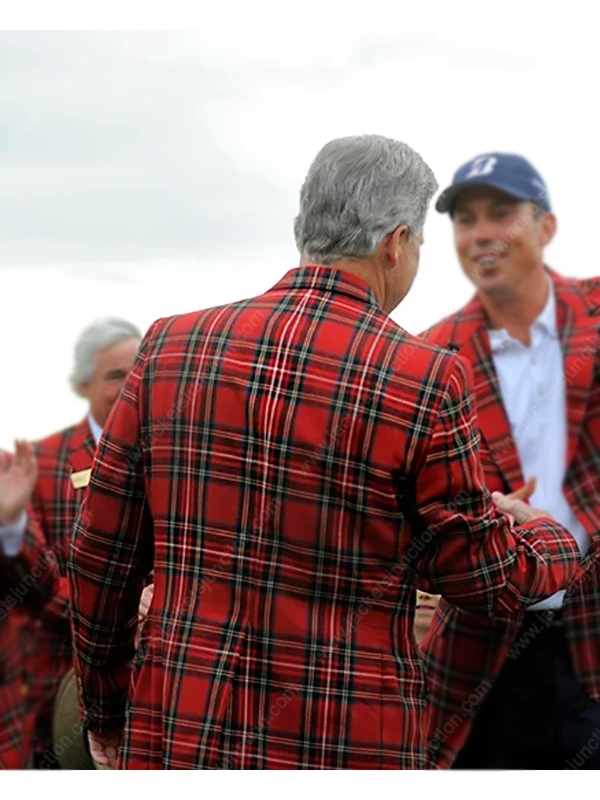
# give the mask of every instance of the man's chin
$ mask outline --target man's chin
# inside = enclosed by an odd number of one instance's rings
[[[476,287],[481,293],[490,294],[501,294],[505,292],[507,288],[505,275],[499,270],[498,271],[485,273],[477,273],[477,275],[473,276],[473,281]]]

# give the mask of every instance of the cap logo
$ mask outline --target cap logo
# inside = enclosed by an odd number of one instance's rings
[[[497,162],[497,158],[485,156],[476,158],[473,162],[470,170],[465,179],[469,179],[483,176],[491,174],[493,171]]]

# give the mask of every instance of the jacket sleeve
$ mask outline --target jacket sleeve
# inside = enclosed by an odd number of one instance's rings
[[[68,571],[71,605],[75,671],[78,679],[86,726],[90,731],[99,733],[120,731],[124,724],[140,597],[153,565],[154,540],[152,519],[146,499],[138,405],[140,398],[145,359],[144,348],[150,332],[143,343],[135,365],[112,411],[96,452],[89,485],[74,527]]]
[[[57,588],[51,599],[44,608],[42,615],[46,626],[70,626],[70,608],[68,582],[67,577],[60,574],[60,567],[58,567],[59,573]],[[37,485],[32,495],[30,516],[35,518],[43,535],[47,530],[47,522],[44,515],[44,505],[40,498]],[[55,559],[59,555],[57,563],[64,564],[63,553],[54,553]]]
[[[459,357],[453,356],[443,399],[414,484],[417,525],[416,540],[409,545],[413,548],[419,589],[440,594],[448,601],[466,610],[483,611],[500,616],[510,616],[564,587],[578,572],[580,556],[575,540],[563,527],[549,519],[538,519],[523,526],[512,527],[507,516],[498,512],[486,487],[481,461],[479,428],[472,402],[470,366]]]
[[[39,524],[34,516],[28,515],[26,527],[20,552],[13,556],[0,555],[0,594],[3,605],[7,608],[21,607],[36,615],[41,614],[58,589],[59,577],[57,561],[52,552],[48,550]]]

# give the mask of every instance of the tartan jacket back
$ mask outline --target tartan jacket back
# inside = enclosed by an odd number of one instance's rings
[[[70,570],[76,663],[89,730],[102,733],[126,728],[119,766],[132,769],[255,768],[423,768],[425,748],[423,722],[426,703],[421,662],[413,636],[415,584],[447,594],[455,603],[515,614],[522,591],[535,596],[558,587],[577,570],[577,548],[565,531],[541,520],[514,537],[505,517],[494,512],[478,460],[479,437],[472,409],[468,374],[459,358],[409,336],[382,312],[373,294],[361,280],[338,270],[305,266],[286,275],[275,287],[256,299],[154,323],[99,444],[86,496],[75,529]],[[146,574],[153,568],[155,591],[148,622],[147,651],[125,715],[138,602]]]

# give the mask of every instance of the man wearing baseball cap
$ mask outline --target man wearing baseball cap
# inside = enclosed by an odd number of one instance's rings
[[[600,769],[600,501],[598,477],[600,468],[600,366],[598,327],[600,320],[600,281],[565,278],[544,266],[544,249],[555,236],[556,224],[546,184],[535,168],[522,156],[495,152],[478,156],[460,168],[435,205],[439,212],[450,214],[458,260],[477,291],[470,303],[423,334],[428,340],[458,353],[470,362],[473,372],[487,484],[491,491],[519,492],[563,524],[576,540],[581,554],[581,574],[569,587],[519,613],[511,622],[461,610],[441,598],[434,620],[423,643],[430,685],[430,766],[463,769]]]

